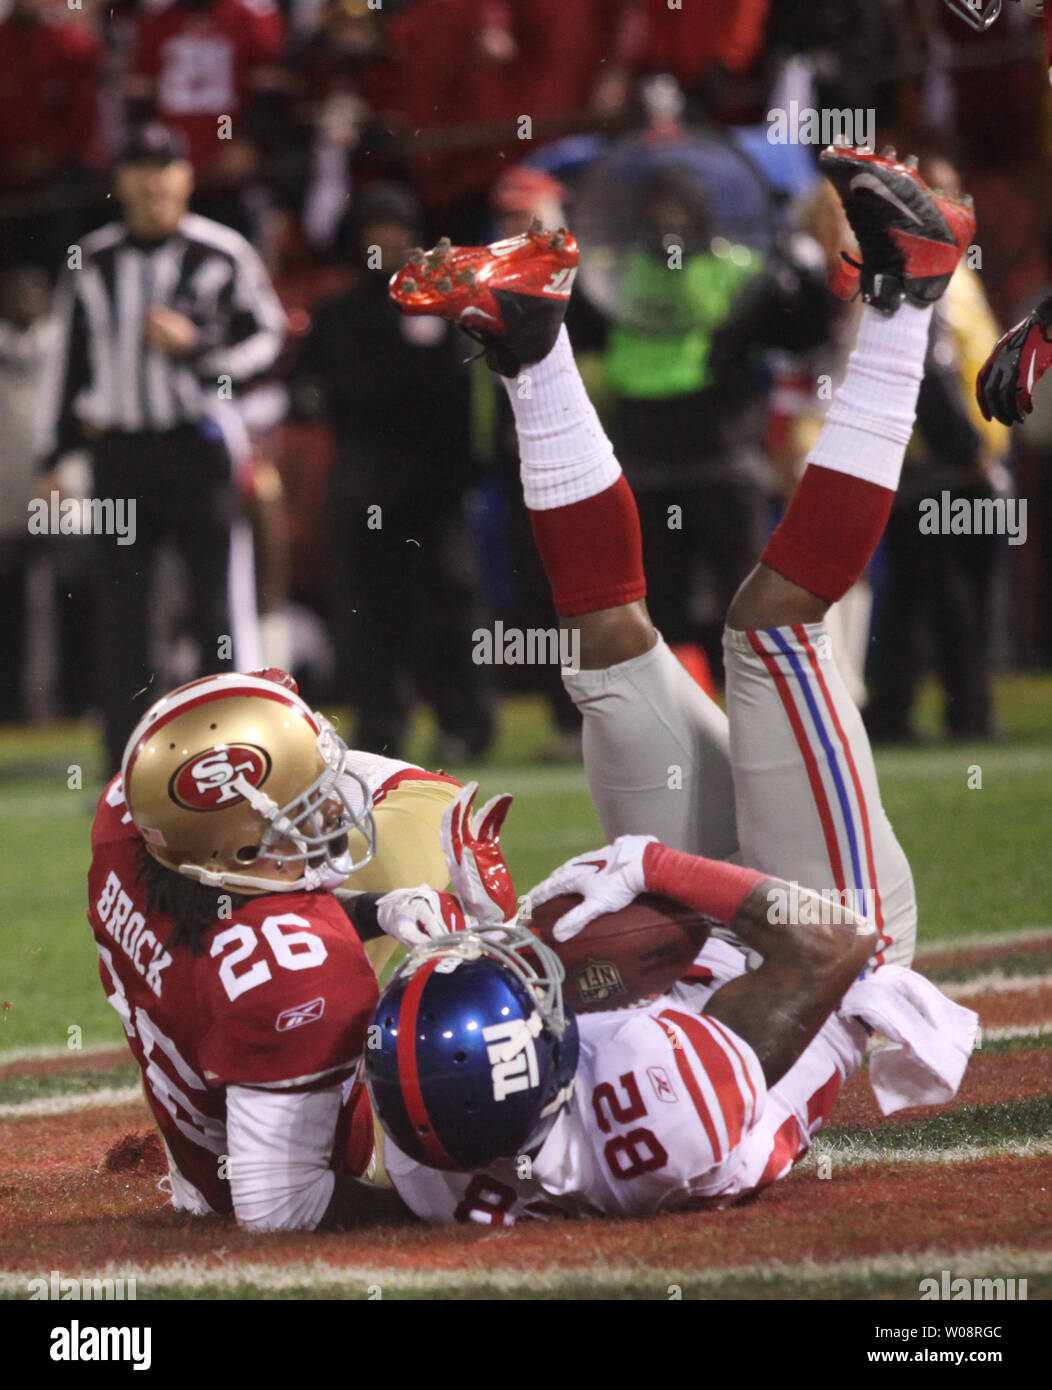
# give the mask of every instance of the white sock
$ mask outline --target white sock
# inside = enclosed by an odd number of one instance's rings
[[[808,462],[845,473],[894,491],[898,485],[904,454],[912,432],[929,337],[932,308],[903,303],[893,316],[887,316],[867,305],[863,310],[857,340],[843,381],[835,395],[820,434],[808,457]]]
[[[562,327],[552,351],[543,360],[522,369],[517,379],[503,378],[514,413],[519,447],[522,483],[527,507],[532,510],[547,510],[577,502],[604,491],[616,482],[622,471],[578,372],[565,326]]]

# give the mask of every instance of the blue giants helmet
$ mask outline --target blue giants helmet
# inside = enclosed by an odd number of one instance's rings
[[[380,999],[366,1052],[365,1075],[374,1110],[385,1131],[408,1156],[429,1167],[461,1171],[485,1167],[496,1160],[535,1151],[571,1097],[578,1058],[578,1025],[562,1001],[563,967],[552,950],[523,928],[506,927],[452,934],[413,950]]]

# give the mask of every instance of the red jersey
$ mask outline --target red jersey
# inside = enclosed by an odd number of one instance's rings
[[[131,73],[133,90],[152,93],[156,117],[185,134],[194,166],[200,170],[212,164],[223,149],[218,122],[223,115],[232,121],[231,139],[245,138],[240,122],[254,71],[277,60],[283,44],[283,21],[272,0],[219,0],[204,9],[185,8],[176,1],[157,13],[146,15],[140,22]]]
[[[679,9],[670,9],[667,0],[644,0],[646,27],[642,65],[651,71],[660,70],[672,72],[684,86],[693,87],[711,62],[718,62],[731,72],[740,73],[748,70],[762,51],[770,0],[741,0],[730,6],[723,0],[695,0]]]
[[[218,921],[204,934],[200,955],[167,943],[174,924],[166,914],[148,913],[141,871],[142,841],[130,818],[118,776],[102,794],[93,825],[88,917],[96,937],[102,983],[123,1024],[131,1051],[142,1068],[145,1094],[177,1172],[216,1213],[231,1213],[225,1088],[230,1085],[274,1093],[317,1091],[344,1083],[344,1101],[334,1137],[332,1169],[361,1173],[372,1154],[372,1132],[367,1100],[356,1073],[378,995],[376,980],[360,940],[334,896],[316,891],[262,895]]]
[[[74,23],[26,22],[11,15],[0,24],[0,186],[10,187],[46,177],[57,167],[71,162],[98,162],[98,97],[99,41],[88,29]]]

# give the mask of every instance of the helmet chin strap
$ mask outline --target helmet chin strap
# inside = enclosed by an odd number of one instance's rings
[[[353,867],[353,858],[348,852],[319,867],[306,867],[302,876],[303,887],[309,890],[320,889],[331,891],[341,886],[348,877]]]

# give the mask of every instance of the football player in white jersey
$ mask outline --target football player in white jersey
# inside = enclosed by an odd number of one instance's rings
[[[972,207],[931,193],[910,160],[839,148],[822,156],[861,247],[862,324],[849,368],[790,509],[727,613],[727,719],[685,674],[648,620],[636,505],[580,380],[561,321],[578,259],[572,236],[538,229],[489,249],[439,246],[392,279],[392,296],[403,313],[442,313],[483,340],[490,364],[507,379],[519,439],[525,500],[562,624],[579,629],[581,669],[563,677],[584,718],[585,764],[597,810],[613,844],[562,867],[529,896],[536,901],[573,891],[585,898],[555,929],[563,938],[647,890],[674,897],[723,923],[725,940],[709,940],[690,975],[670,995],[636,1010],[571,1018],[561,1002],[558,962],[528,939],[477,932],[415,951],[381,1001],[366,1065],[374,1107],[389,1137],[387,1168],[404,1200],[425,1219],[503,1222],[554,1211],[631,1214],[740,1199],[788,1172],[830,1112],[843,1078],[861,1066],[869,1026],[894,1040],[872,1063],[870,1076],[884,1111],[951,1098],[963,1073],[977,1021],[910,970],[917,916],[909,866],[883,811],[865,730],[834,665],[823,618],[864,569],[886,523],[914,418],[932,307],[975,230]],[[800,911],[770,911],[803,883]],[[486,920],[484,905],[460,895],[469,915]],[[736,942],[763,957],[752,972]]]

